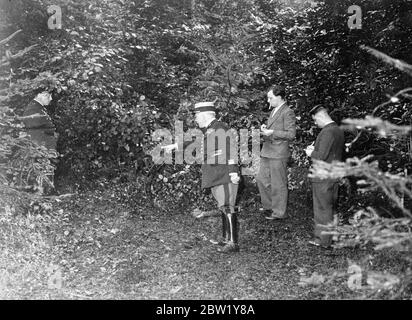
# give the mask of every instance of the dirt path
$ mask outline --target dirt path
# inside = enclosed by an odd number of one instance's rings
[[[168,214],[147,210],[134,215],[117,203],[109,200],[107,196],[92,194],[79,197],[61,205],[66,218],[52,240],[59,253],[55,263],[62,268],[64,284],[61,290],[56,292],[56,298],[73,299],[303,299],[356,298],[357,294],[347,289],[347,258],[355,260],[366,253],[351,249],[341,249],[329,252],[306,244],[311,235],[311,212],[299,196],[292,193],[290,199],[294,211],[287,221],[267,221],[253,209],[244,210],[240,217],[240,252],[229,255],[218,253],[215,246],[209,240],[217,235],[220,230],[220,221],[216,216],[197,220],[188,213]],[[321,275],[331,275],[332,271],[340,272],[341,276],[326,278],[322,284],[315,286],[304,286],[299,283],[302,277],[309,277],[315,272]]]

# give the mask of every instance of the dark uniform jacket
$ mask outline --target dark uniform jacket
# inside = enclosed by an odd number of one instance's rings
[[[261,152],[261,157],[269,158],[274,159],[286,159],[290,157],[289,143],[295,139],[296,131],[296,118],[294,112],[286,103],[280,107],[273,116],[269,117],[267,124],[267,129],[274,130],[273,134],[269,136],[263,136],[263,146]]]
[[[310,158],[324,161],[330,163],[333,161],[342,161],[342,157],[344,148],[344,133],[334,121],[324,127],[319,134],[315,142],[314,149]],[[313,178],[312,181],[316,182],[323,181],[317,178]]]
[[[51,119],[44,108],[38,101],[32,100],[26,107],[23,114],[23,122],[25,125],[27,131],[33,141],[50,149],[56,149],[55,127]]]
[[[201,169],[202,175],[202,188],[206,188],[229,183],[230,179],[229,173],[236,172],[238,173],[237,149],[237,142],[233,139],[224,139],[224,135],[218,135],[216,130],[223,129],[219,132],[227,132],[229,129],[226,124],[215,119],[211,122],[207,128],[202,130],[204,134],[204,162]],[[236,150],[235,154],[230,154],[230,148],[232,144],[232,150]],[[219,136],[220,143],[217,138],[213,139],[213,135]],[[208,142],[212,142],[212,145],[208,146]],[[224,152],[226,155],[225,160],[223,156]],[[221,156],[219,161],[219,155]],[[224,163],[221,163],[224,159]]]

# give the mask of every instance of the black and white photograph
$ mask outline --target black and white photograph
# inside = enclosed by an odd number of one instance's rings
[[[275,301],[372,300],[412,300],[412,0],[0,0],[0,300],[116,300],[141,302],[134,313],[149,312],[150,318],[178,319],[230,317],[249,319],[262,316],[265,305]]]

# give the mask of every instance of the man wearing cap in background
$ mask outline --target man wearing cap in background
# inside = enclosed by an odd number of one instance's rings
[[[267,100],[272,110],[267,122],[261,126],[261,133],[264,142],[261,152],[260,166],[257,178],[257,183],[261,198],[262,206],[261,210],[269,220],[286,218],[286,213],[288,194],[287,164],[290,156],[289,143],[294,140],[296,133],[296,118],[294,113],[287,104],[285,100],[285,88],[281,86],[274,86],[267,92]]]
[[[309,111],[315,123],[318,127],[322,129],[317,138],[314,145],[308,146],[305,151],[308,157],[330,163],[333,161],[342,161],[342,157],[344,148],[344,133],[339,127],[331,118],[326,108],[321,105],[317,105]],[[313,203],[314,217],[314,240],[310,241],[310,244],[327,248],[331,245],[332,239],[331,235],[322,234],[325,228],[324,226],[333,221],[338,193],[338,181],[334,179],[326,179],[312,178]]]
[[[36,95],[36,96],[26,107],[24,111],[23,117],[23,121],[25,125],[27,131],[33,141],[40,145],[42,145],[49,149],[56,149],[56,144],[57,140],[55,134],[56,131],[53,123],[45,108],[51,102],[52,98],[50,92],[45,91]]]
[[[224,247],[218,251],[226,253],[239,251],[238,239],[239,227],[235,205],[238,188],[238,184],[240,179],[237,162],[237,145],[232,145],[238,142],[233,139],[226,139],[229,128],[226,124],[216,119],[216,110],[213,102],[201,102],[195,104],[195,119],[204,135],[204,161],[201,168],[202,176],[202,188],[210,188],[213,196],[217,202],[217,206],[221,212],[222,222],[222,231],[223,241],[218,243]],[[162,148],[167,152],[177,148],[177,143]],[[236,150],[236,154],[231,154],[231,149]],[[184,147],[191,143],[184,143]],[[215,142],[217,137],[218,143]]]
[[[49,150],[56,152],[57,136],[55,127],[45,107],[52,101],[52,97],[50,93],[46,91],[37,94],[36,96],[26,107],[23,114],[22,120],[25,126],[27,132],[32,140],[39,145],[45,146]],[[48,177],[50,181],[54,186],[54,174]]]

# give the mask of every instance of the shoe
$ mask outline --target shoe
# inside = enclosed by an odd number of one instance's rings
[[[220,241],[215,240],[213,239],[208,240],[213,244],[215,245],[222,246],[222,247],[226,245],[228,242],[224,240]]]
[[[271,220],[282,220],[287,218],[287,216],[285,215],[281,216],[279,215],[274,214],[266,216],[265,217],[266,219]]]
[[[218,249],[219,252],[224,253],[238,252],[239,250],[239,246],[233,242],[227,242],[224,247],[220,249]]]
[[[193,217],[198,219],[203,218],[209,217],[216,216],[219,214],[219,210],[215,210],[203,211],[197,208],[196,209],[191,212],[193,213],[191,213]]]
[[[329,245],[330,246],[323,245],[317,240],[311,240],[307,242],[311,245],[325,249],[331,249],[333,248]]]
[[[272,214],[272,210],[270,209],[265,209],[261,208],[260,210],[259,208],[259,212],[265,216],[273,215]]]

